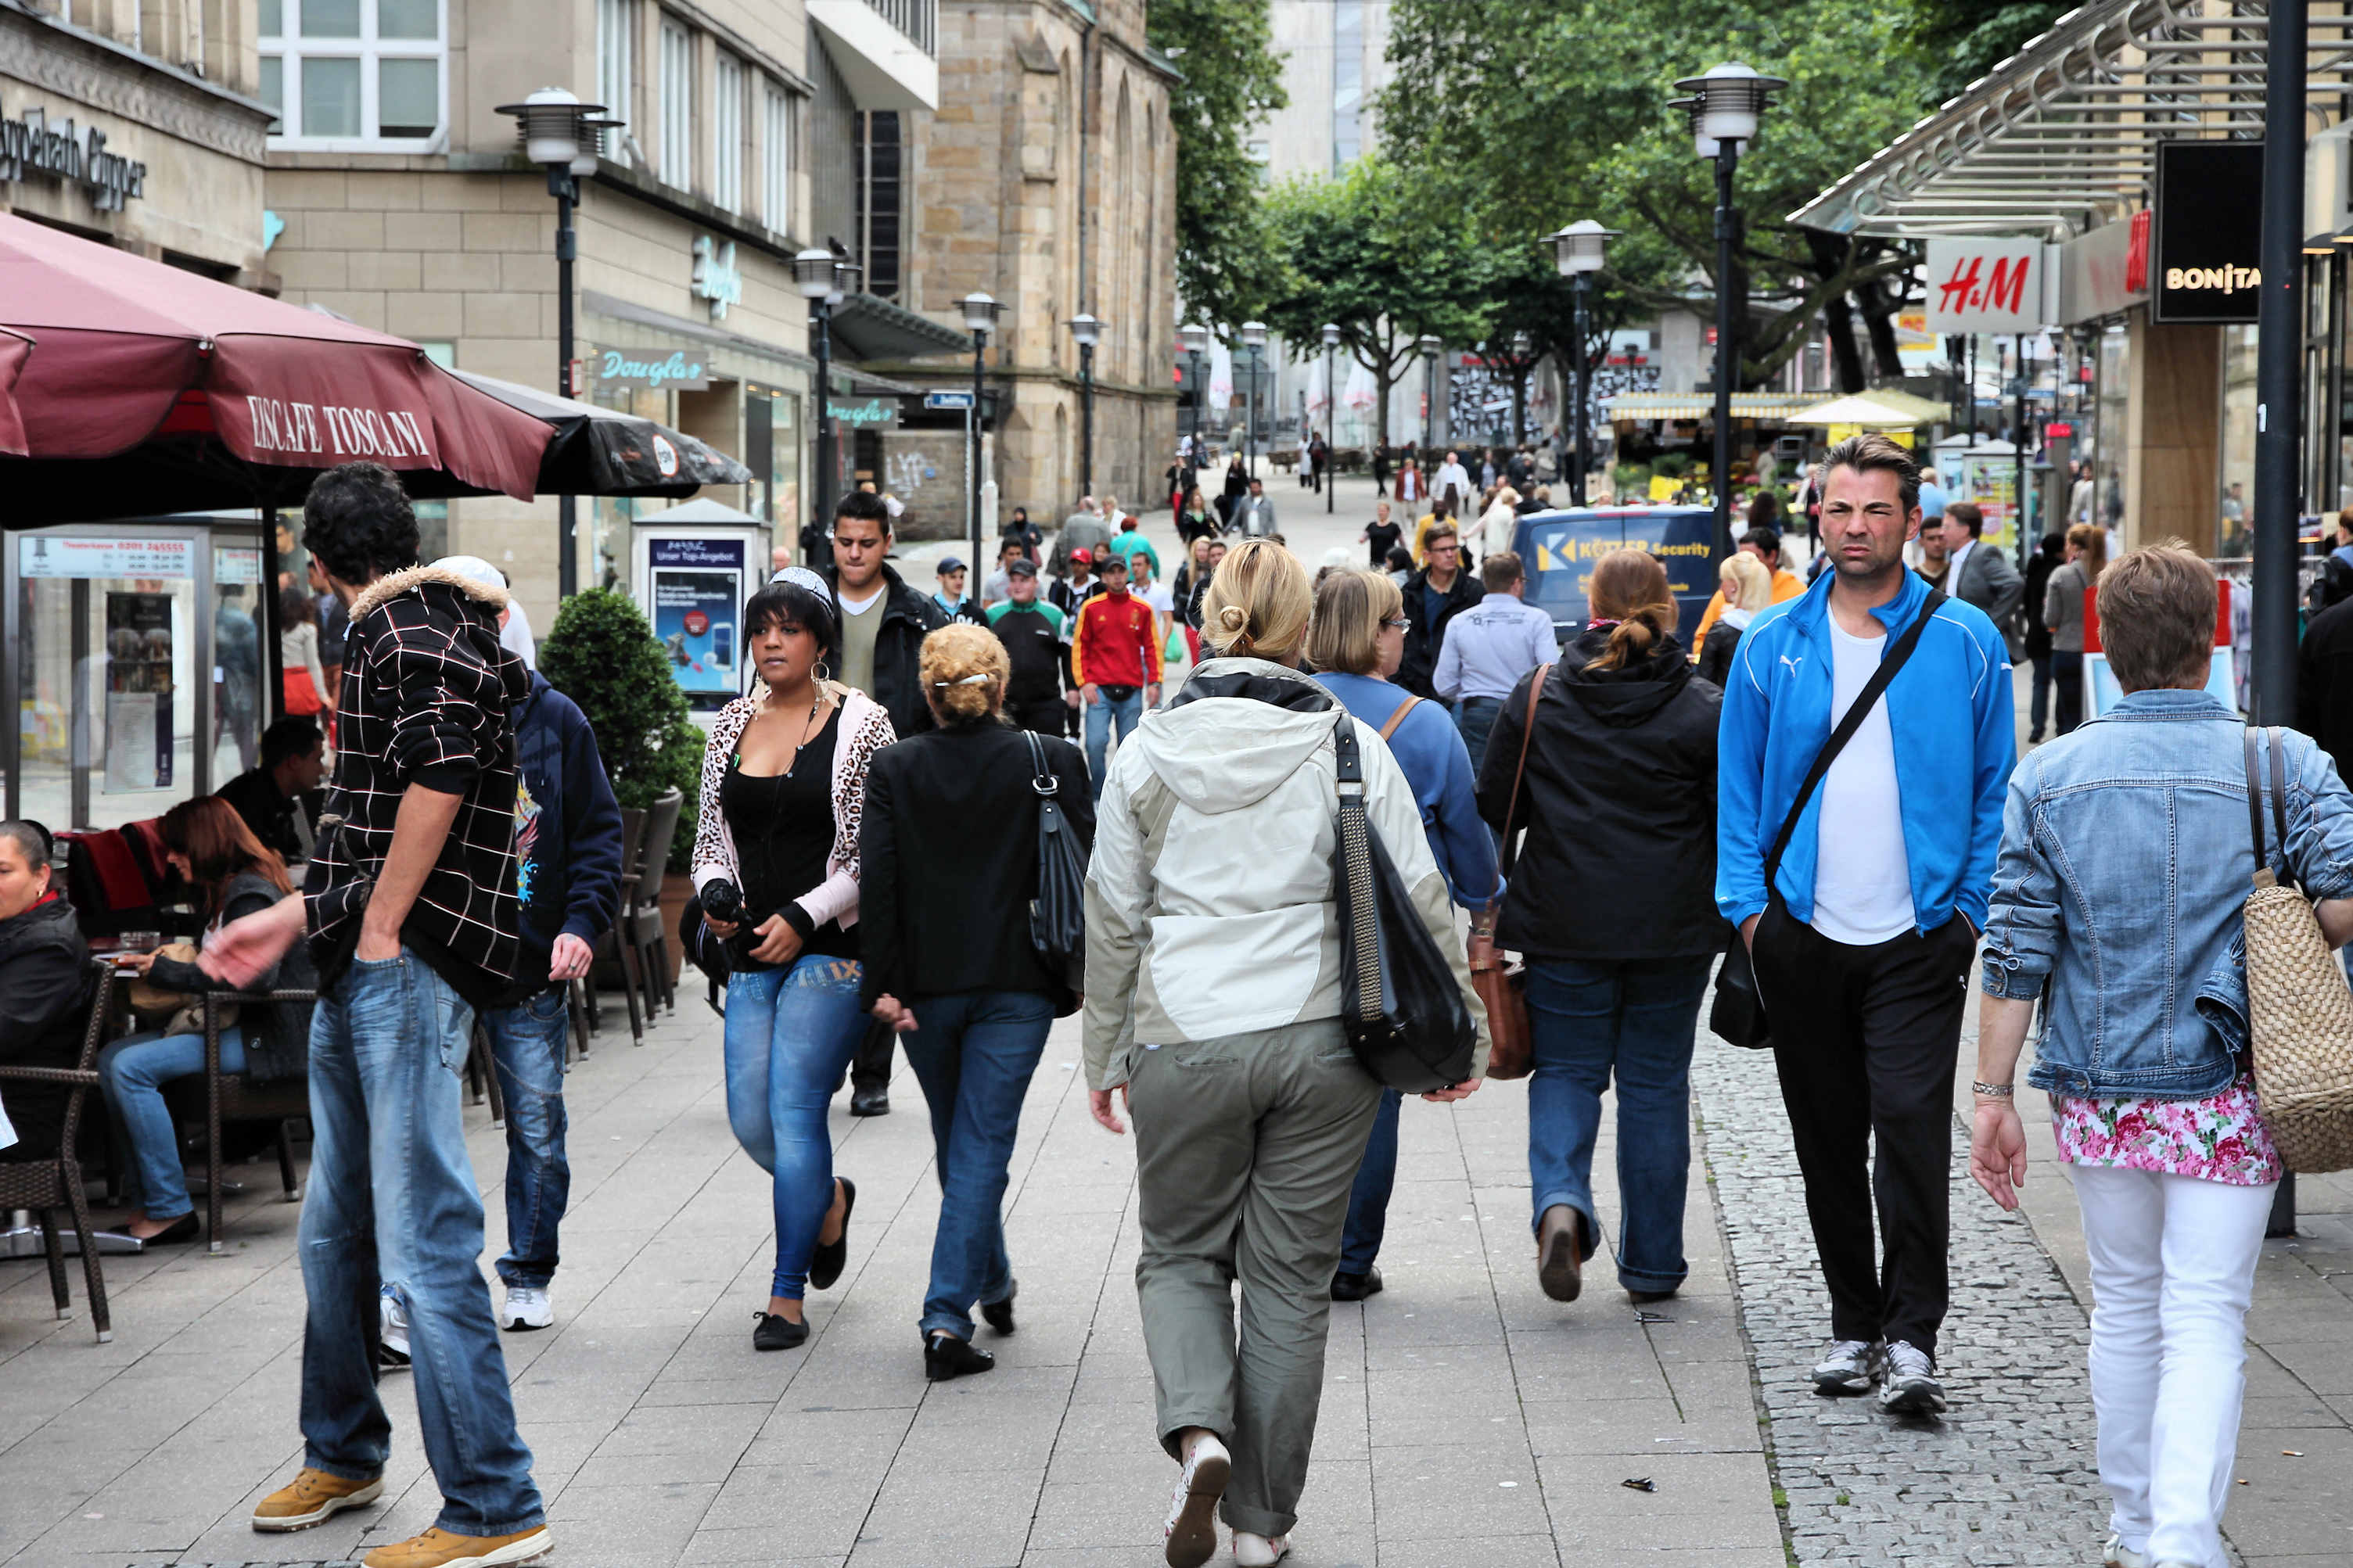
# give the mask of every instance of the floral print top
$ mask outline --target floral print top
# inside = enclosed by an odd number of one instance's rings
[[[2124,1168],[2181,1175],[2233,1185],[2254,1186],[2278,1182],[2285,1169],[2261,1119],[2253,1079],[2242,1074],[2230,1088],[2196,1100],[2159,1100],[2129,1097],[2086,1099],[2051,1096],[2054,1134],[2063,1162]]]

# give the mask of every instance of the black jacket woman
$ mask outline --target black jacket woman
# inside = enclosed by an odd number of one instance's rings
[[[1697,678],[1674,635],[1678,614],[1662,565],[1648,554],[1629,549],[1606,555],[1593,571],[1588,629],[1519,685],[1498,715],[1479,780],[1480,815],[1502,832],[1526,831],[1499,921],[1498,943],[1525,956],[1534,1068],[1529,1091],[1529,1156],[1542,1289],[1556,1300],[1574,1300],[1598,1232],[1589,1177],[1603,1089],[1616,1080],[1619,1191],[1618,1279],[1639,1302],[1672,1294],[1686,1277],[1682,1223],[1689,1155],[1688,1075],[1698,1005],[1725,929],[1715,910],[1716,737],[1721,689]],[[1533,679],[1544,679],[1516,805],[1513,787]]]
[[[1054,1016],[1074,1004],[1062,978],[1049,972],[1031,945],[1029,902],[1038,885],[1039,785],[1050,779],[1083,864],[1094,837],[1092,790],[1083,756],[1066,741],[1009,727],[1000,716],[1011,668],[1003,643],[982,628],[955,626],[929,634],[921,651],[922,681],[939,727],[880,752],[870,767],[860,836],[864,1003],[898,1031],[930,1110],[942,1194],[928,1291],[919,1325],[932,1382],[992,1369],[994,1357],[973,1344],[975,1303],[997,1334],[1012,1333],[1015,1287],[1000,1215],[1021,1104]]]
[[[236,989],[189,963],[158,953],[126,955],[119,962],[192,1004],[171,1016],[163,1026],[118,1040],[100,1050],[98,1066],[118,1148],[125,1152],[131,1210],[126,1230],[142,1240],[174,1243],[194,1239],[199,1229],[182,1166],[177,1130],[161,1092],[164,1083],[205,1071],[200,992]],[[158,824],[167,859],[195,896],[207,941],[224,924],[274,906],[294,890],[280,856],[259,841],[230,804],[214,795],[179,803]],[[306,1069],[311,1005],[248,1005],[221,1034],[221,1069],[259,1080],[300,1075]],[[298,942],[249,990],[310,990],[316,984],[307,945]]]

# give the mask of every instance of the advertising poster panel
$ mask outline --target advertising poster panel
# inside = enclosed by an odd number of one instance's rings
[[[109,793],[171,788],[173,782],[174,596],[166,593],[110,592],[105,595],[106,652],[105,664],[106,698],[104,789]]]
[[[1591,574],[1599,559],[1620,548],[1643,549],[1662,560],[1680,611],[1680,637],[1690,644],[1715,588],[1713,512],[1708,508],[1652,506],[1620,509],[1580,509],[1532,513],[1521,520],[1514,544],[1529,575],[1526,601],[1552,616],[1556,635],[1565,640],[1582,632],[1589,617],[1588,604]]]
[[[653,631],[668,654],[675,679],[691,698],[729,700],[739,694],[741,646],[739,617],[746,594],[745,543],[742,538],[656,538],[648,542]]]

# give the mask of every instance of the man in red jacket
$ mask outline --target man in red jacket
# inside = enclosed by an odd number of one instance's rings
[[[1116,552],[1106,552],[1095,566],[1104,591],[1082,603],[1071,637],[1071,670],[1082,691],[1087,750],[1095,796],[1099,799],[1113,724],[1122,740],[1135,728],[1145,706],[1157,703],[1160,694],[1161,658],[1155,617],[1150,606],[1127,590],[1127,560]]]

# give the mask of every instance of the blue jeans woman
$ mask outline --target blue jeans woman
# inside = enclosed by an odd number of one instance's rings
[[[194,1208],[181,1159],[177,1128],[162,1095],[164,1083],[205,1072],[203,1034],[147,1032],[121,1038],[101,1048],[97,1062],[115,1142],[124,1163],[123,1198],[129,1206],[167,1228],[185,1216],[189,1235],[194,1235]],[[242,1075],[247,1069],[243,1031],[234,1026],[221,1032],[221,1068],[228,1076]]]

